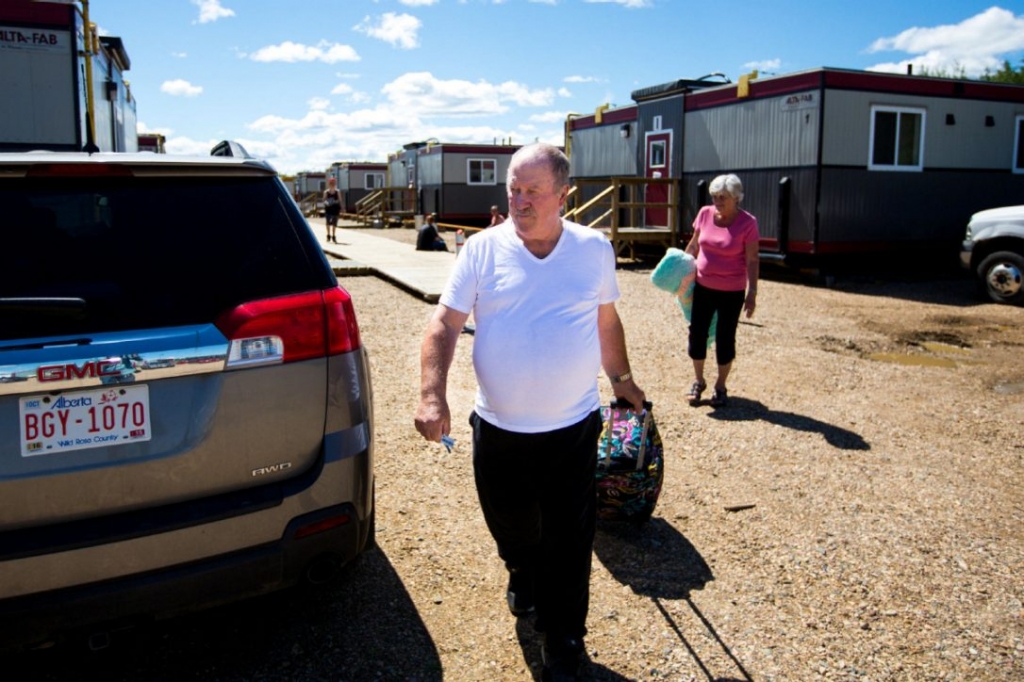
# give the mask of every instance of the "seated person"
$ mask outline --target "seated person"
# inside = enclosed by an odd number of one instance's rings
[[[502,223],[505,221],[505,217],[499,212],[499,207],[496,205],[492,205],[490,211],[491,216],[491,220],[488,227],[493,227]]]
[[[417,237],[416,250],[431,251],[448,251],[447,243],[440,236],[436,222],[436,214],[432,213],[427,216],[426,222],[420,229]]]

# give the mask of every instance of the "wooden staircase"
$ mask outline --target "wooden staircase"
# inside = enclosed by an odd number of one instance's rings
[[[635,246],[640,243],[666,247],[679,247],[681,240],[679,208],[680,200],[679,180],[670,178],[609,177],[605,178],[577,178],[569,192],[564,218],[603,231],[612,243],[617,257],[627,252],[630,258],[635,258]],[[646,201],[645,196],[661,193],[666,197],[663,201]],[[649,224],[650,216],[663,216],[663,224]],[[648,188],[665,186],[655,192]]]

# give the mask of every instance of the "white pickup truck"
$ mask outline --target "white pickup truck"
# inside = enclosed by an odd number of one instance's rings
[[[976,276],[981,291],[992,301],[1024,306],[1024,223],[1024,204],[985,210],[973,214],[967,228],[960,255],[962,265]]]

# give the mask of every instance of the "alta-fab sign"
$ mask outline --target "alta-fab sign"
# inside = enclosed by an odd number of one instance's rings
[[[62,51],[66,52],[69,45],[68,32],[7,26],[0,25],[0,50]]]

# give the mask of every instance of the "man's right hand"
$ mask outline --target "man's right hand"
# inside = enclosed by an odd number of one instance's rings
[[[442,435],[450,432],[451,419],[449,407],[446,400],[435,398],[421,398],[414,420],[417,431],[427,440],[433,442],[439,442]]]

